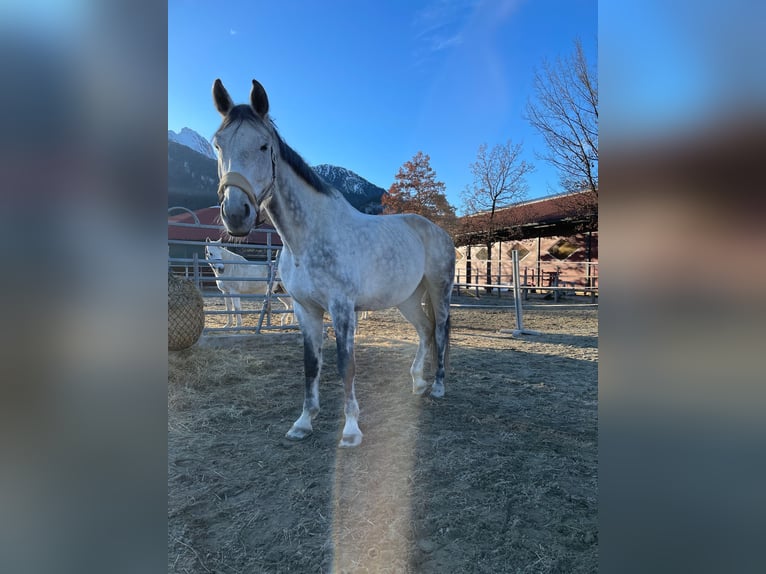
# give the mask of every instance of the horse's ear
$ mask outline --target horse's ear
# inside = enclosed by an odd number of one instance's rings
[[[252,88],[250,97],[251,101],[251,105],[255,112],[261,117],[265,117],[269,109],[269,104],[267,95],[265,90],[261,84],[257,80],[253,79],[252,82]]]
[[[216,108],[222,116],[226,116],[233,106],[233,102],[230,97],[227,91],[223,85],[220,79],[216,79],[213,86],[213,97]]]

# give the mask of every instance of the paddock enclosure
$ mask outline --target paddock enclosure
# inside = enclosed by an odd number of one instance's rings
[[[265,226],[255,229],[243,240],[232,242],[222,241],[221,246],[247,259],[246,265],[262,267],[264,272],[254,274],[261,277],[228,277],[229,279],[259,283],[257,291],[266,291],[266,294],[240,294],[242,327],[227,327],[227,298],[230,305],[232,296],[223,294],[216,285],[216,277],[205,259],[206,239],[219,240],[224,229],[217,221],[218,206],[193,212],[180,206],[169,209],[168,228],[168,268],[173,274],[192,280],[200,291],[205,301],[205,325],[203,336],[215,333],[251,334],[274,329],[297,329],[297,324],[292,321],[292,310],[285,310],[281,301],[292,303],[288,294],[274,292],[279,281],[276,271],[278,259],[282,246],[281,238],[273,227]]]
[[[395,310],[375,312],[360,321],[356,335],[357,391],[364,442],[357,449],[337,449],[343,422],[343,388],[338,378],[333,330],[325,337],[319,412],[312,436],[299,443],[283,437],[300,410],[304,383],[302,338],[297,332],[275,330],[248,337],[205,335],[193,348],[169,354],[168,418],[168,572],[345,572],[354,573],[413,572],[593,572],[598,570],[597,475],[597,410],[598,310],[569,297],[566,304],[525,301],[524,324],[542,334],[515,338],[500,331],[514,327],[513,299],[462,295],[453,298],[451,351],[444,399],[413,396],[409,371],[418,343],[414,328]]]

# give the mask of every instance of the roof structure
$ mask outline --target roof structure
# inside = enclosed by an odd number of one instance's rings
[[[219,218],[219,205],[192,211],[181,208],[182,212],[168,216],[168,240],[203,241],[207,238],[216,239],[220,238],[224,229]],[[278,248],[283,245],[280,237],[273,226],[261,225],[253,229],[246,237],[238,239],[237,243],[260,245],[267,245],[268,240],[267,236],[271,233],[271,245]]]
[[[590,231],[598,231],[597,204],[591,191],[566,193],[518,203],[495,210],[493,241],[500,241],[560,235],[568,235]],[[489,212],[482,212],[477,214],[460,217],[459,222],[464,231],[457,234],[456,245],[462,245],[482,243],[486,240],[490,217]]]

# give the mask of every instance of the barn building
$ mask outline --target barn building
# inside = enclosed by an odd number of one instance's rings
[[[456,283],[476,285],[510,285],[512,281],[511,250],[519,250],[520,270],[523,285],[545,287],[556,285],[573,288],[577,292],[586,292],[598,288],[598,233],[597,198],[590,191],[555,195],[519,203],[496,210],[493,218],[486,212],[460,218],[455,241],[457,249]]]

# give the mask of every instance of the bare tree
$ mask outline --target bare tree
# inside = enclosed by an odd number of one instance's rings
[[[558,169],[563,187],[570,192],[588,190],[592,193],[591,202],[597,202],[598,194],[598,90],[596,73],[588,64],[580,40],[575,40],[573,54],[564,59],[557,59],[555,63],[544,62],[541,70],[536,71],[534,79],[535,100],[527,103],[527,118],[531,125],[538,130],[545,140],[548,151],[540,157],[549,162]]]
[[[489,152],[487,144],[480,145],[475,162],[470,165],[474,180],[473,185],[467,186],[462,194],[463,210],[467,215],[482,215],[463,219],[467,227],[465,231],[481,236],[487,249],[486,282],[492,284],[492,266],[491,261],[493,244],[496,240],[497,230],[501,227],[506,227],[514,224],[498,216],[498,209],[507,205],[520,202],[525,198],[527,191],[526,175],[534,171],[534,166],[521,158],[522,152],[522,144],[514,144],[509,139],[504,145],[497,144]]]

